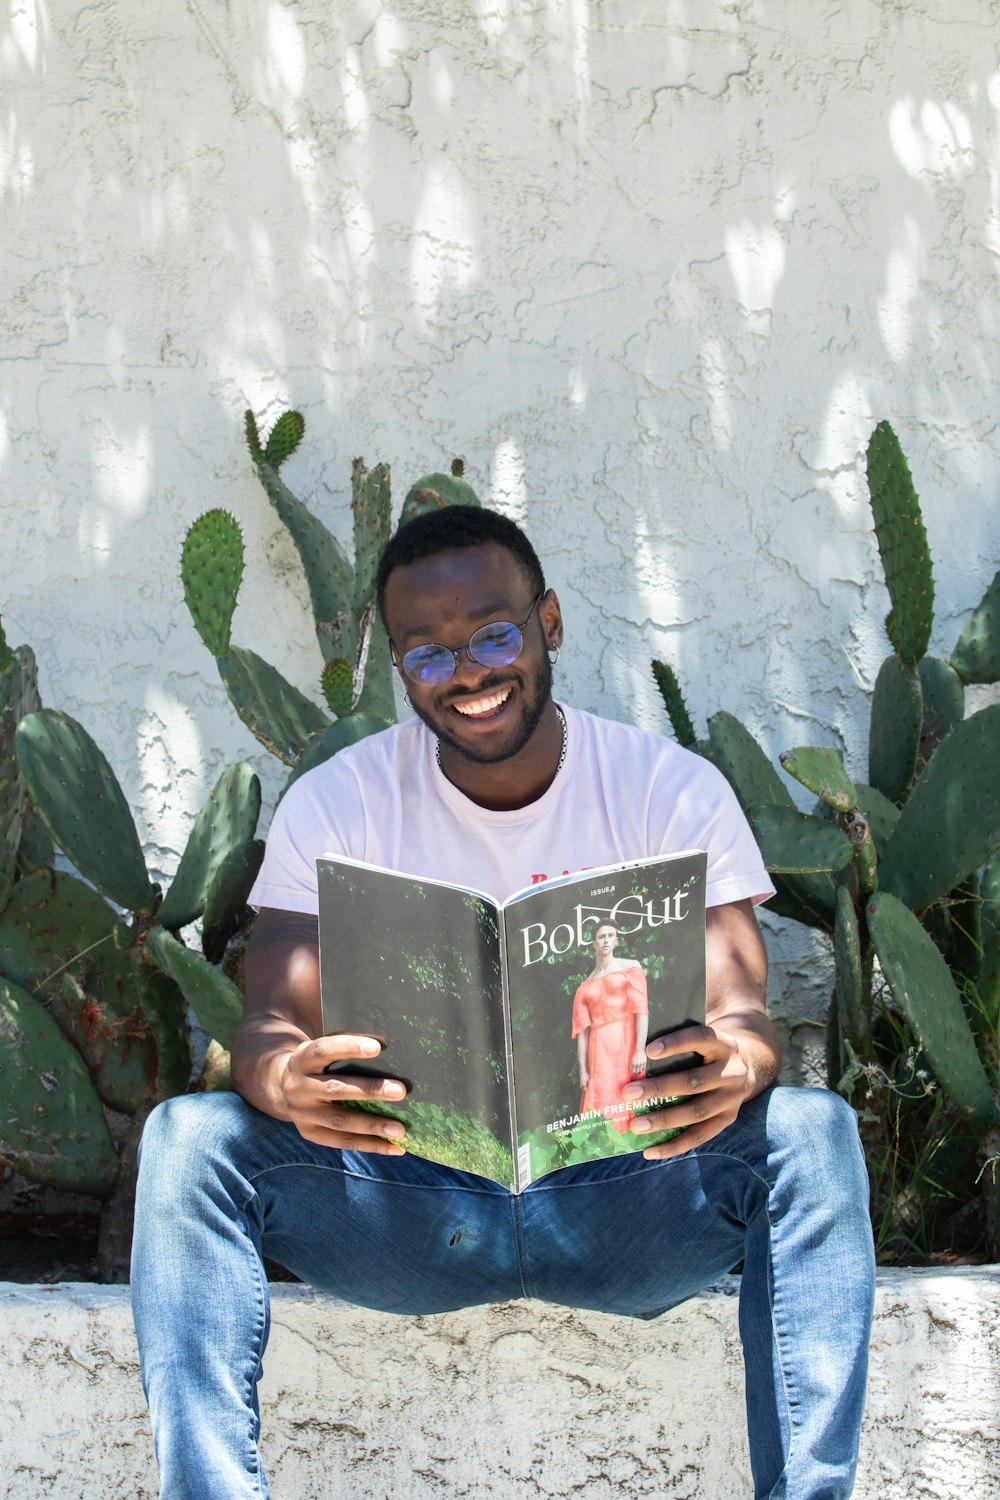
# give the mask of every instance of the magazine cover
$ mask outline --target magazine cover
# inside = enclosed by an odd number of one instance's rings
[[[407,1149],[444,1164],[492,1178],[518,1192],[535,1178],[564,1166],[636,1150],[671,1138],[673,1131],[637,1136],[630,1127],[638,1111],[620,1101],[624,1084],[646,1072],[645,1042],[685,1022],[705,1019],[704,910],[705,854],[695,852],[547,882],[517,894],[502,908],[476,892],[332,857],[318,861],[323,1029],[377,1035],[386,1048],[376,1063],[345,1069],[401,1078],[411,1091],[401,1104],[370,1106],[405,1123]],[[666,1080],[662,1100],[674,1097]]]
[[[643,1052],[646,1041],[688,1021],[705,1021],[705,854],[695,852],[623,869],[576,877],[571,884],[536,886],[527,900],[516,900],[505,909],[508,998],[513,1038],[519,1187],[559,1167],[642,1149],[671,1139],[677,1132],[632,1133],[632,1120],[676,1096],[665,1073],[663,1093],[650,1103],[631,1107],[621,1101],[621,1089],[631,1080],[656,1071]]]

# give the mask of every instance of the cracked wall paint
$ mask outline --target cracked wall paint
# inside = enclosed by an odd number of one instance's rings
[[[583,706],[664,729],[647,661],[655,652],[676,664],[698,724],[719,706],[740,714],[775,753],[810,738],[842,746],[852,771],[865,765],[863,697],[885,652],[884,599],[865,499],[861,454],[875,420],[891,419],[912,462],[936,563],[937,621],[932,648],[946,653],[1000,561],[997,253],[1000,246],[1000,62],[991,0],[883,5],[857,0],[818,12],[781,0],[758,4],[573,0],[559,5],[297,0],[193,0],[170,16],[115,0],[17,5],[0,27],[3,348],[0,352],[0,500],[7,564],[0,604],[11,638],[36,645],[45,700],[78,715],[103,744],[124,784],[152,861],[169,874],[200,800],[226,762],[244,754],[264,766],[271,801],[281,780],[236,720],[183,608],[177,573],[182,533],[201,509],[223,504],[242,520],[249,553],[236,633],[311,692],[319,669],[298,560],[252,479],[240,432],[245,405],[270,418],[286,403],[306,413],[307,447],[289,463],[287,478],[346,539],[350,458],[390,461],[399,498],[416,475],[464,455],[473,484],[534,531],[567,613],[562,689]],[[815,946],[795,935],[771,942],[787,1024],[821,1011],[827,983]]]

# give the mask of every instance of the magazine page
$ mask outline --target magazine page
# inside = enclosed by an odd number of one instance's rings
[[[494,1179],[509,1188],[514,1181],[497,909],[487,899],[459,888],[331,857],[318,860],[320,953],[324,1031],[376,1035],[387,1045],[376,1063],[350,1069],[403,1079],[411,1090],[403,1102],[369,1107],[402,1121],[407,1128],[406,1149],[435,1161]]]
[[[503,912],[516,1113],[518,1188],[557,1168],[645,1148],[673,1138],[674,1130],[636,1136],[629,1127],[636,1116],[660,1105],[628,1106],[620,1096],[629,1079],[657,1070],[644,1056],[644,1042],[687,1021],[705,1021],[705,853],[694,852],[563,882],[549,889],[543,884]],[[666,1073],[662,1099],[677,1097]]]

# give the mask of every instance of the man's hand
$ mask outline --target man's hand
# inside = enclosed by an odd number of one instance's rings
[[[381,1053],[381,1045],[376,1038],[339,1034],[305,1042],[288,1054],[280,1081],[286,1117],[304,1138],[322,1146],[396,1156],[406,1154],[398,1143],[405,1135],[404,1124],[354,1107],[359,1101],[398,1102],[406,1096],[405,1084],[392,1079],[332,1074],[325,1071],[332,1064],[356,1062],[368,1064]]]
[[[638,1134],[688,1127],[673,1141],[647,1149],[643,1154],[650,1159],[679,1155],[702,1143],[732,1124],[750,1088],[750,1074],[735,1039],[708,1026],[692,1026],[648,1043],[646,1051],[651,1062],[694,1051],[704,1059],[702,1065],[629,1083],[623,1090],[623,1100],[631,1103],[682,1095],[682,1100],[644,1115],[632,1122],[632,1131]]]
[[[765,1011],[766,957],[752,906],[747,900],[709,908],[706,923],[707,1024],[674,1031],[647,1044],[646,1053],[654,1062],[681,1053],[697,1052],[704,1060],[701,1066],[626,1084],[621,1095],[625,1103],[677,1095],[683,1096],[679,1102],[635,1119],[631,1129],[639,1135],[683,1126],[683,1133],[668,1143],[647,1148],[642,1154],[648,1159],[676,1157],[706,1142],[733,1123],[742,1104],[776,1082],[780,1061],[780,1041]]]
[[[305,1138],[321,1145],[391,1155],[404,1154],[396,1142],[406,1134],[402,1124],[354,1107],[361,1099],[394,1103],[406,1095],[404,1084],[376,1077],[346,1077],[324,1072],[330,1064],[358,1062],[369,1065],[383,1050],[377,1038],[342,1034],[322,1036],[317,918],[274,909],[263,909],[256,922],[246,958],[246,1005],[244,1018],[231,1045],[233,1086],[249,1104],[278,1119],[292,1122]]]

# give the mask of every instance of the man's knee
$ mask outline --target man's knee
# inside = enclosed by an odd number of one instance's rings
[[[856,1113],[842,1097],[825,1088],[777,1087],[765,1095],[768,1137],[772,1150],[785,1155],[802,1175],[823,1181],[826,1191],[833,1191],[837,1183],[848,1196],[867,1198],[867,1179]]]

